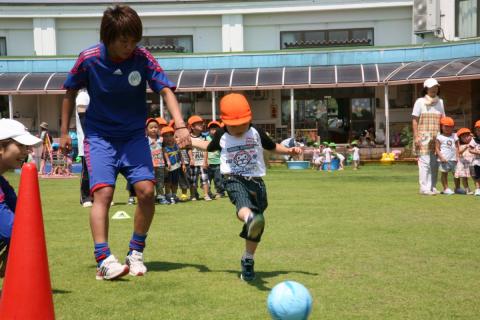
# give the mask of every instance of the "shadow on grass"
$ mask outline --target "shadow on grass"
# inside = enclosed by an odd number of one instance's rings
[[[256,276],[255,280],[248,282],[244,282],[247,284],[255,287],[259,290],[264,291],[269,291],[273,288],[266,287],[267,281],[264,279],[273,278],[279,276],[293,273],[313,276],[317,276],[319,273],[314,273],[302,271],[276,271],[266,272],[259,271],[255,272]],[[233,274],[237,275],[240,280],[240,270],[224,270],[215,272],[224,272]]]
[[[194,268],[198,270],[198,272],[209,272],[211,271],[207,266],[199,264],[183,263],[168,262],[162,261],[152,261],[150,262],[146,262],[145,264],[148,270],[151,271],[161,272],[161,271],[165,272],[186,268]]]
[[[73,291],[65,290],[57,289],[53,289],[52,292],[54,294],[68,294],[72,292]]]

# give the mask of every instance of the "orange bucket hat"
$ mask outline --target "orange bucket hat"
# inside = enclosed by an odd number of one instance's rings
[[[149,126],[147,125],[152,122],[156,122],[158,125],[158,121],[154,118],[148,118],[146,121],[145,126]]]
[[[168,125],[165,119],[161,117],[159,117],[155,118],[155,119],[159,125]]]
[[[453,128],[454,124],[454,120],[450,117],[442,117],[440,121],[440,124],[443,125],[448,126],[452,126]]]
[[[456,133],[458,137],[459,137],[464,134],[471,134],[471,133],[470,129],[466,128],[463,128],[459,129]]]
[[[208,123],[207,128],[211,128],[209,127],[216,125],[214,126],[222,127],[221,123],[217,121],[212,121]]]
[[[194,115],[192,116],[188,119],[188,123],[189,125],[193,125],[194,123],[201,122],[203,123],[203,119],[199,116],[198,115]]]
[[[249,104],[247,100],[243,95],[235,93],[231,93],[223,97],[220,102],[220,106],[221,118],[222,122],[228,125],[235,126],[244,124],[250,122],[252,118],[252,113]]]
[[[161,134],[162,136],[168,133],[173,133],[175,132],[173,128],[169,126],[165,126],[165,127],[161,129]]]
[[[479,120],[475,122],[475,126],[473,127],[477,128],[480,128],[480,120]]]

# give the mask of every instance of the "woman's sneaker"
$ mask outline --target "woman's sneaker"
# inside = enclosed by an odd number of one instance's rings
[[[241,262],[241,273],[240,278],[245,281],[251,281],[255,279],[254,264],[254,260],[252,259],[242,259]]]
[[[127,204],[130,205],[134,205],[136,202],[134,197],[129,197],[128,200]]]
[[[452,195],[456,193],[454,192],[449,188],[445,189],[444,189],[442,193],[442,194],[447,195]]]
[[[118,261],[114,256],[115,255],[111,255],[104,260],[103,260],[99,267],[97,267],[96,280],[113,280],[121,277],[125,275],[130,271],[128,265],[121,265]]]
[[[129,268],[129,274],[133,276],[143,276],[147,271],[147,269],[143,261],[143,253],[135,250],[131,250],[133,251],[126,257],[126,264]]]

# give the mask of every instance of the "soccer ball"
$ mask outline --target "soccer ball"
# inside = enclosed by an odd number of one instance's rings
[[[308,290],[300,283],[293,281],[285,281],[275,285],[268,297],[267,306],[273,320],[306,320],[310,313],[312,305],[312,298]]]

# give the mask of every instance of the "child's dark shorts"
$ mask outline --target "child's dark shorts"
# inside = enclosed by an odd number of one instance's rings
[[[471,167],[471,173],[472,177],[476,180],[480,180],[480,166],[475,165]]]
[[[237,214],[241,208],[246,207],[256,214],[263,214],[268,206],[266,187],[263,179],[258,177],[252,178],[233,175],[224,175],[225,189],[227,192],[231,202],[236,206],[236,210]],[[263,232],[255,239],[247,239],[247,232],[245,224],[240,235],[242,238],[256,242],[260,242],[261,236]]]

